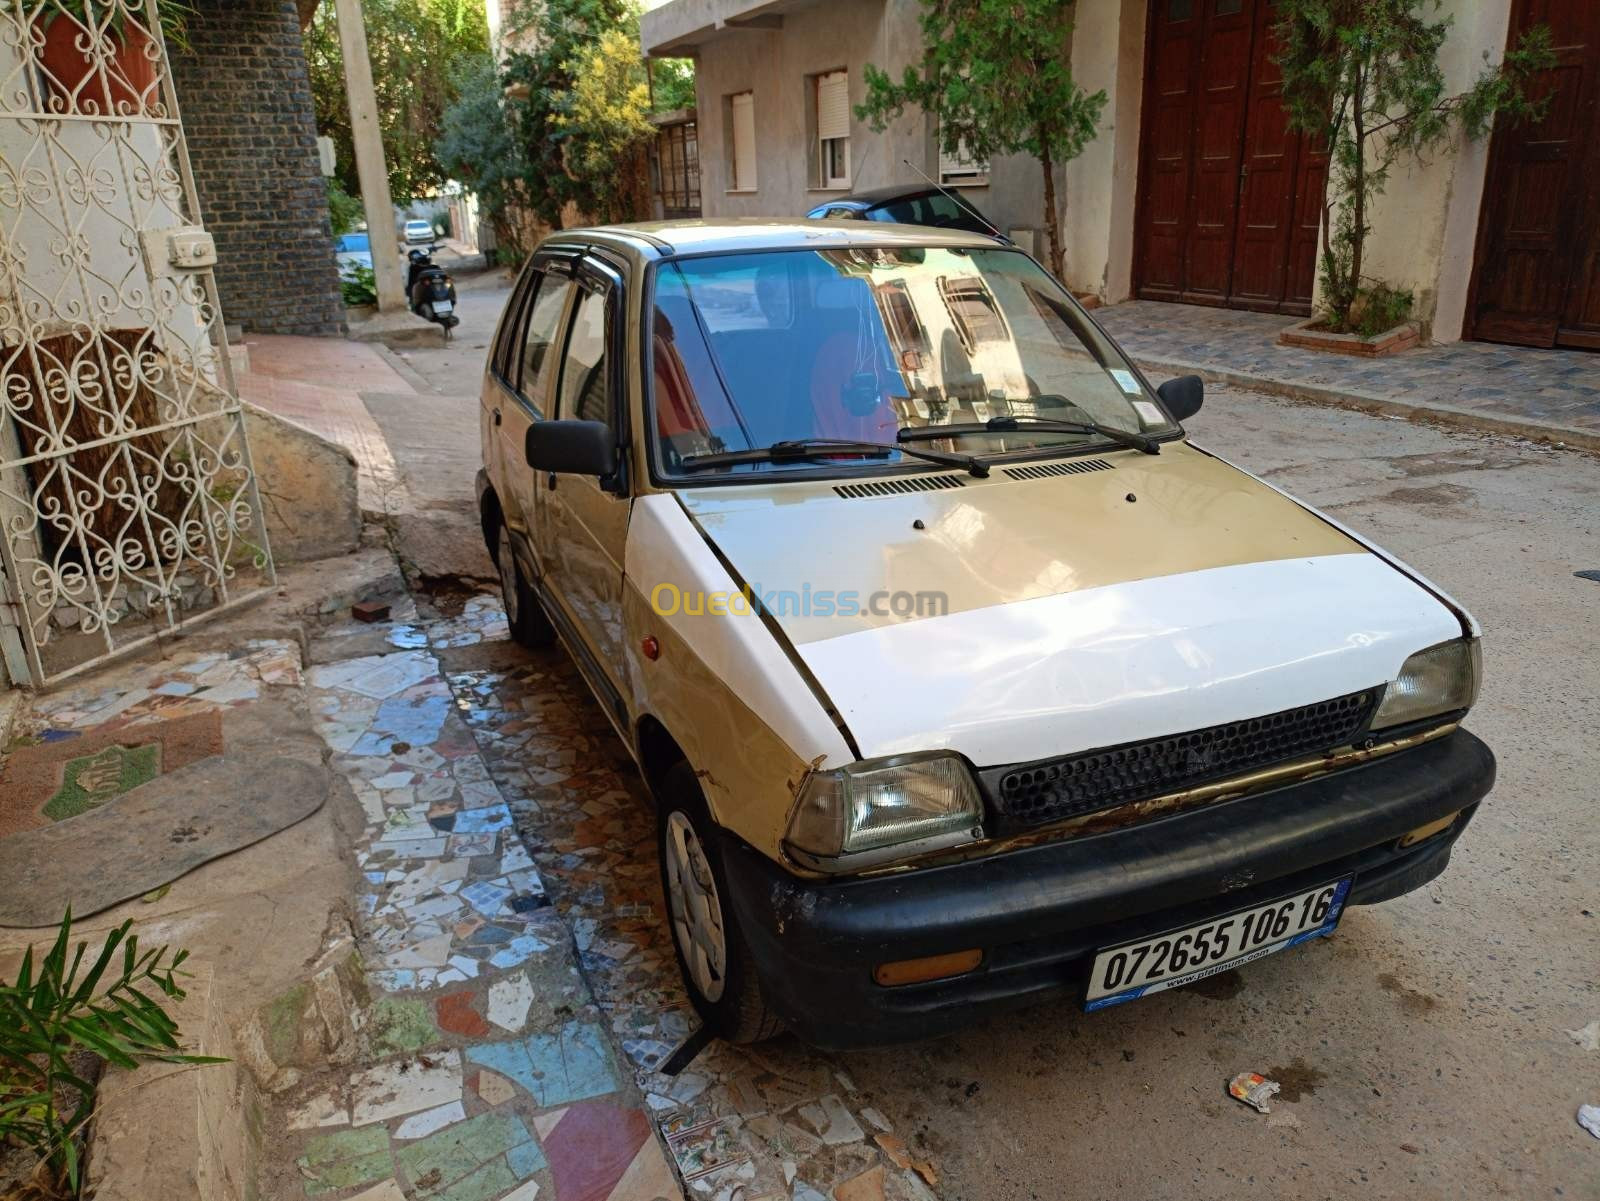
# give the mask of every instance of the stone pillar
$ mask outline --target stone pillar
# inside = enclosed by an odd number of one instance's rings
[[[310,83],[294,0],[193,0],[195,10],[186,23],[192,51],[186,54],[168,46],[172,73],[205,227],[213,233],[218,248],[217,285],[225,319],[253,332],[338,336],[345,332],[345,312],[333,253],[324,179],[320,170]]]
[[[407,308],[399,258],[396,252],[396,226],[379,123],[369,54],[360,0],[335,0],[356,163],[371,243],[379,310],[388,311]],[[431,86],[431,81],[417,80],[418,86]]]

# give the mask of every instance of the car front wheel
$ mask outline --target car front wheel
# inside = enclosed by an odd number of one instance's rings
[[[509,528],[501,520],[496,545],[496,563],[510,635],[519,644],[530,648],[547,647],[554,639],[555,633],[537,598],[525,582],[513,550]]]
[[[767,1006],[752,957],[727,898],[727,886],[708,811],[693,770],[682,761],[667,772],[659,811],[658,838],[663,885],[676,954],[692,1003],[711,1031],[732,1043],[752,1043],[775,1036],[784,1028],[781,1021]]]

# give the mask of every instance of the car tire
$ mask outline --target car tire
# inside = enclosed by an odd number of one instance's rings
[[[509,529],[503,521],[498,524],[496,539],[496,565],[499,576],[509,632],[514,641],[527,648],[536,649],[550,645],[555,640],[555,631],[536,596],[527,584],[513,551]]]
[[[783,1022],[768,1006],[754,960],[732,908],[723,901],[729,894],[715,830],[694,771],[682,760],[667,771],[658,792],[658,851],[669,933],[690,1000],[710,1031],[729,1042],[743,1045],[770,1039],[783,1031]]]

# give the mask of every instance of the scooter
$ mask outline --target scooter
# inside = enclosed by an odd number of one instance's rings
[[[455,313],[456,291],[451,277],[432,261],[431,256],[438,248],[436,244],[423,248],[411,249],[408,254],[407,296],[411,312],[441,326],[448,341],[451,329],[460,322]]]

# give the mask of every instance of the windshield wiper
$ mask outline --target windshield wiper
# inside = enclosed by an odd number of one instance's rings
[[[944,466],[959,467],[978,477],[988,476],[990,467],[973,455],[914,449],[903,445],[839,439],[810,438],[779,441],[766,447],[691,455],[681,460],[677,466],[688,471],[758,462],[782,463],[836,457],[860,457],[883,458],[895,453]]]
[[[902,427],[896,436],[901,443],[973,434],[1038,431],[1093,434],[1152,455],[1161,453],[1159,443],[1149,436],[1098,423],[1009,416],[998,416],[984,422]]]

